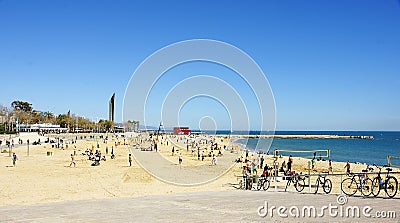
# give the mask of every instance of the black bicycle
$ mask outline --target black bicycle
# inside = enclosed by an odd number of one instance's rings
[[[381,190],[384,190],[389,198],[393,198],[397,193],[398,187],[398,183],[397,179],[393,176],[390,175],[391,168],[386,168],[387,172],[385,177],[384,179],[381,177],[382,167],[379,167],[374,164],[374,166],[378,168],[379,170],[377,177],[374,178],[372,184],[372,193],[375,197],[378,196]],[[383,166],[386,167],[388,166]]]
[[[268,190],[268,189],[270,185],[270,181],[268,177],[266,176],[262,176],[258,178],[257,183],[257,188],[255,189],[260,190],[261,190],[261,188],[264,190]]]
[[[366,177],[366,173],[361,173],[363,174],[352,174],[352,177],[347,178],[342,181],[341,184],[341,189],[343,193],[349,196],[353,196],[359,189],[363,196],[369,196],[372,192],[372,180]],[[356,178],[358,175],[358,181]]]
[[[326,175],[319,175],[316,181],[315,187],[314,190],[314,194],[316,194],[318,192],[320,184],[325,193],[328,194],[331,192],[332,188],[332,184],[331,180],[326,178]]]
[[[305,186],[305,178],[301,176],[298,174],[292,174],[294,175],[290,175],[286,176],[287,182],[285,190],[286,192],[289,185],[293,183],[294,186],[297,191],[299,192],[303,191],[303,190]]]

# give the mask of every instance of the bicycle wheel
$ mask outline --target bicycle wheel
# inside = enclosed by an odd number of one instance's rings
[[[341,189],[343,193],[349,196],[353,196],[357,191],[357,185],[356,181],[352,178],[347,178],[343,180],[341,184]]]
[[[318,192],[319,186],[319,181],[320,183],[319,177],[316,181],[313,191],[314,195],[315,194]]]
[[[304,191],[303,190],[305,186],[305,182],[304,179],[298,178],[294,184],[295,187],[298,192]]]
[[[244,181],[240,180],[237,186],[233,186],[234,188],[239,189],[243,189],[243,182]]]
[[[250,177],[250,179],[248,179],[248,188],[246,189],[251,190],[252,190],[253,186],[253,181]]]
[[[256,188],[258,191],[262,188],[263,184],[263,180],[264,182],[263,178],[260,178],[257,183],[257,188]]]
[[[324,192],[327,194],[329,194],[331,192],[332,188],[332,183],[330,179],[325,179],[325,183],[322,185],[323,187]]]
[[[398,188],[398,182],[396,178],[392,176],[390,176],[386,179],[385,184],[385,191],[388,196],[388,197],[392,198],[396,195]]]
[[[264,179],[263,186],[264,191],[269,189],[270,184],[270,180],[266,179],[265,181]]]
[[[370,179],[365,179],[362,184],[361,189],[361,191],[362,195],[367,196],[371,195],[373,186],[373,181]]]
[[[373,179],[372,184],[372,193],[374,197],[377,197],[379,194],[381,189],[380,184],[380,178],[377,178],[377,177]]]

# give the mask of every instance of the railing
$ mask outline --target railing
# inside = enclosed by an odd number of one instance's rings
[[[350,175],[346,173],[335,173],[331,174],[325,173],[302,174],[288,175],[268,176],[270,183],[269,191],[285,191],[277,189],[287,189],[287,180],[293,176],[305,178],[305,188],[302,193],[312,193],[312,187],[314,187],[318,177],[320,176],[324,176],[332,181],[332,194],[343,194],[343,191],[341,189],[341,184],[343,180],[347,178],[351,178],[355,175],[357,181],[361,177],[368,178],[372,180],[380,173],[382,179],[385,180],[388,171],[383,169],[381,172],[358,172],[350,173]],[[398,181],[400,178],[400,171],[390,171],[388,175],[395,177]],[[398,184],[397,193],[395,198],[400,198],[400,181]],[[251,175],[249,177],[258,179],[261,176]],[[386,197],[385,192],[381,192],[379,197]],[[243,176],[235,176],[237,179],[237,181],[243,179]],[[296,191],[292,189],[288,191]],[[308,186],[308,190],[306,189]]]

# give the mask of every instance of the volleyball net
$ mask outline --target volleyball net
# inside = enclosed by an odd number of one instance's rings
[[[282,155],[283,156],[287,156],[292,155],[296,157],[311,158],[329,158],[330,156],[330,151],[329,149],[311,150],[291,150],[278,149],[274,150],[274,156],[278,156]]]

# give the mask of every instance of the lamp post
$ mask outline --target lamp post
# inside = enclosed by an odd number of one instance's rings
[[[29,138],[27,141],[27,156],[29,156]]]
[[[163,126],[161,121],[160,123],[157,134],[157,140],[158,142],[158,137],[162,126]]]

